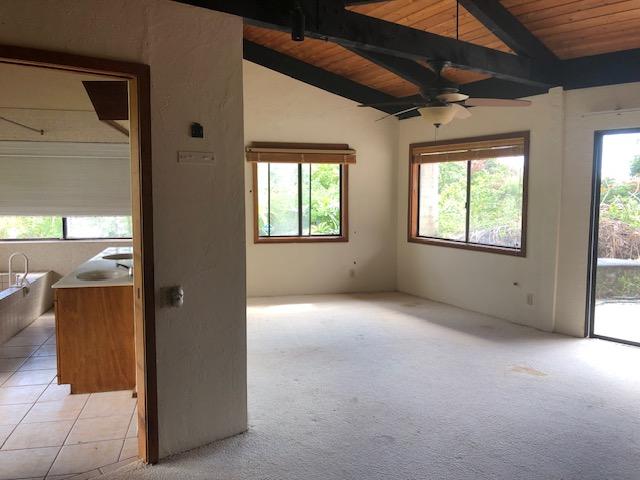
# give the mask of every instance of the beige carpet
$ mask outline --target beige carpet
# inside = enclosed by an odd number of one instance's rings
[[[249,312],[249,374],[250,430],[246,434],[167,459],[157,466],[118,473],[107,478],[127,480],[148,479],[321,480],[372,479],[486,479],[605,480],[640,478],[640,349],[596,340],[583,340],[548,334],[406,295],[390,294],[294,297],[250,300]]]

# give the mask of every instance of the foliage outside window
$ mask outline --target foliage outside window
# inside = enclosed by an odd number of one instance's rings
[[[91,239],[115,239],[120,238],[127,239],[132,237],[132,221],[130,216],[61,217],[57,216],[0,216],[0,240],[68,240]]]
[[[448,141],[440,145],[431,143],[427,144],[412,145],[411,182],[409,241],[525,256],[528,134],[520,133],[488,137]]]
[[[257,210],[257,232],[256,241],[320,241],[345,240],[343,220],[346,196],[346,165],[335,163],[331,164],[262,162],[254,164],[255,176],[254,192]]]

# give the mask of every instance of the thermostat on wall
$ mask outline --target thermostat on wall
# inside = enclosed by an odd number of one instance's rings
[[[214,154],[211,152],[189,152],[180,151],[178,154],[178,163],[191,164],[213,164],[214,160]]]

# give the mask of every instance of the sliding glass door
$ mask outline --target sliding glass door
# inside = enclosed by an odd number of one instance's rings
[[[640,129],[596,132],[593,203],[592,208],[590,290],[588,324],[588,332],[590,336],[640,345]]]

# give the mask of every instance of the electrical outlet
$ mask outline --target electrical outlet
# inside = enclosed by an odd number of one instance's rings
[[[532,293],[528,293],[526,299],[527,305],[531,306],[534,305],[534,296]]]

